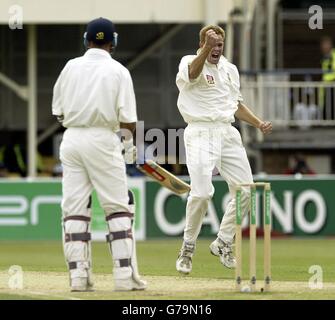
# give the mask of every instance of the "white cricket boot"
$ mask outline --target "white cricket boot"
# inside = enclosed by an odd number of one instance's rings
[[[186,243],[184,242],[180,251],[178,258],[176,262],[176,270],[184,274],[189,274],[192,270],[192,259],[195,249],[195,244]]]
[[[117,291],[132,291],[145,290],[147,287],[147,282],[143,280],[134,280],[133,278],[130,278],[126,279],[115,279],[114,283],[114,290]]]
[[[71,291],[74,292],[90,292],[94,291],[93,287],[93,283],[89,282],[87,277],[78,277],[71,279]]]
[[[221,257],[220,258],[220,262],[226,267],[231,269],[236,267],[236,261],[234,256],[233,255],[232,244],[223,241],[219,238],[218,238],[210,244],[210,251],[213,255]]]

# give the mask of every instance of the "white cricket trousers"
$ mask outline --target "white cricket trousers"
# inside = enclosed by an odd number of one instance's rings
[[[121,143],[117,134],[108,128],[81,128],[69,128],[65,131],[60,148],[60,157],[63,167],[63,173],[62,186],[63,190],[62,209],[64,216],[73,215],[87,215],[87,207],[93,188],[96,190],[100,204],[107,215],[116,212],[128,212],[128,192],[125,165],[121,150]]]
[[[238,130],[229,123],[204,122],[190,123],[184,131],[184,137],[186,153],[186,160],[191,182],[191,190],[188,198],[186,210],[186,225],[184,231],[184,241],[190,243],[195,243],[201,229],[203,219],[207,211],[209,202],[214,193],[214,187],[212,183],[212,173],[215,166],[228,184],[231,199],[226,208],[220,226],[218,237],[222,240],[226,242],[232,243],[235,235],[235,202],[236,185],[243,183],[252,183],[253,179],[249,161]],[[250,192],[248,187],[242,188],[242,211],[244,215],[248,212],[250,197]]]

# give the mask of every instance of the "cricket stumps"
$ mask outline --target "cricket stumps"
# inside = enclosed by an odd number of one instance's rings
[[[242,187],[246,187],[250,188],[250,202],[249,233],[249,271],[250,291],[252,292],[256,291],[256,237],[257,233],[256,216],[256,193],[258,187],[263,188],[263,220],[264,242],[264,287],[262,291],[266,292],[270,291],[271,277],[271,207],[270,203],[271,191],[271,187],[270,183],[262,182],[256,182],[258,183],[246,184],[240,184],[236,190],[236,227],[235,244],[236,266],[236,271],[235,278],[237,291],[241,291],[242,285],[242,223],[243,217],[241,201],[242,203]]]

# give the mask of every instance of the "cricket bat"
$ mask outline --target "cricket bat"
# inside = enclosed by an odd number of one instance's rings
[[[167,188],[173,192],[177,194],[182,194],[186,193],[190,191],[190,185],[186,183],[168,171],[163,168],[154,161],[152,160],[146,160],[144,164],[138,164],[137,169],[141,171],[141,172],[157,181],[158,183]]]

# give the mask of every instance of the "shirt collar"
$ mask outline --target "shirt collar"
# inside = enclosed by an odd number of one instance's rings
[[[94,57],[92,56],[98,57],[102,57],[111,58],[111,55],[105,50],[97,48],[91,48],[87,50],[84,55],[88,57]]]

